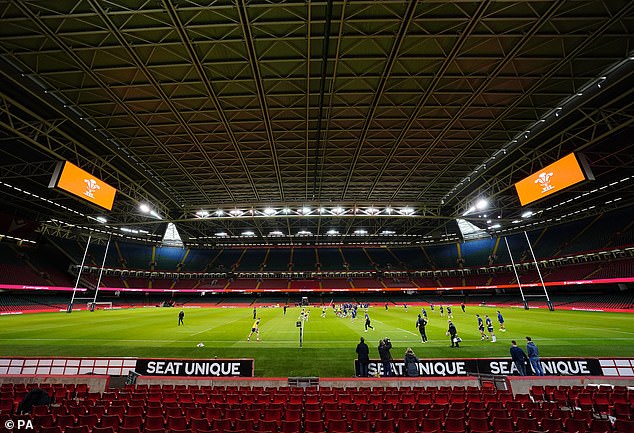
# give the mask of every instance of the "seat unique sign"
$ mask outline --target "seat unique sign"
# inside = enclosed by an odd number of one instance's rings
[[[60,161],[57,165],[49,184],[49,188],[58,188],[107,210],[111,210],[117,190],[100,179],[85,171],[68,161]]]
[[[522,206],[526,205],[560,191],[584,180],[595,180],[582,155],[571,153],[516,183],[515,186]]]

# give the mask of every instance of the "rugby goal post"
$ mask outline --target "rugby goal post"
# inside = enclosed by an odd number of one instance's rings
[[[113,303],[104,301],[105,302],[88,302],[87,305],[87,309],[89,310],[104,309],[112,309],[113,307]]]

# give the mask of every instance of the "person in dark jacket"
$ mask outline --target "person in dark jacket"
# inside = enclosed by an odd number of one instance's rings
[[[185,314],[183,310],[180,310],[179,314],[178,315],[178,326],[183,325],[184,325],[184,316]]]
[[[526,365],[528,362],[528,358],[524,352],[521,348],[517,346],[516,340],[512,340],[512,345],[510,349],[510,354],[513,361],[518,371],[521,376],[526,376]]]
[[[461,347],[459,346],[459,342],[457,339],[457,330],[455,326],[450,319],[449,321],[448,319],[448,330],[446,334],[450,336],[451,342],[451,347]]]
[[[426,326],[428,322],[426,318],[421,317],[420,313],[417,320],[416,325],[420,333],[422,341],[422,343],[426,343],[427,341],[426,330]]]
[[[526,336],[527,344],[527,355],[535,375],[540,376],[545,376],[540,362],[538,348],[529,336]]]
[[[408,348],[405,354],[404,360],[405,364],[405,371],[407,376],[411,377],[415,377],[419,376],[419,371],[418,366],[419,360],[413,352],[412,348]]]
[[[51,405],[51,398],[46,391],[40,388],[34,388],[25,395],[23,399],[20,403],[18,407],[18,414],[27,414],[31,413],[33,406],[46,405]]]
[[[357,357],[359,364],[359,377],[367,377],[368,375],[369,353],[369,348],[365,342],[362,336],[359,343],[356,348]]]
[[[391,364],[392,358],[390,351],[392,347],[392,344],[389,338],[386,337],[385,339],[379,341],[378,351],[383,365],[383,372],[385,377],[393,376],[392,368]]]

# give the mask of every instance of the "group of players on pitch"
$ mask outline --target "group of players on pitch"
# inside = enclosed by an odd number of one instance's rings
[[[486,313],[484,319],[478,314],[476,314],[478,330],[481,336],[481,340],[488,340],[491,342],[496,342],[496,338],[492,319]],[[451,336],[452,347],[459,347],[460,340],[457,336],[457,331],[455,326],[452,322],[453,316],[451,306],[445,306],[441,305],[439,308],[440,316],[444,318],[446,310],[449,327],[446,335]],[[337,317],[347,317],[349,314],[353,321],[356,318],[358,305],[354,304],[341,304],[332,306]],[[421,336],[422,343],[427,343],[426,327],[428,323],[428,315],[426,309],[422,308],[415,325]],[[261,320],[257,315],[257,311],[254,306],[253,313],[254,322],[252,326],[251,331],[247,337],[248,342],[254,333],[256,336],[256,341],[260,340],[259,326]],[[365,314],[364,331],[368,333],[368,329],[374,330],[367,310],[368,304],[363,304],[360,306],[365,308]],[[506,332],[503,315],[497,309],[497,320],[500,326],[500,331]],[[300,313],[299,320],[307,321],[310,313],[310,309],[302,308]],[[328,307],[323,306],[321,317],[325,319]],[[462,312],[466,312],[466,306],[463,302],[461,306]],[[430,304],[430,308],[433,312],[435,308],[434,304]],[[182,322],[182,317],[179,313],[179,326]],[[286,315],[287,306],[284,306],[284,315]]]

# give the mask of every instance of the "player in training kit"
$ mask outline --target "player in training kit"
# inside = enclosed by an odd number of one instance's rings
[[[441,305],[439,309],[440,313],[440,316],[443,317],[444,317],[444,307]]]
[[[447,316],[449,319],[453,319],[452,310],[451,306],[447,306]]]
[[[365,332],[367,332],[368,328],[369,328],[373,330],[375,329],[371,326],[371,321],[369,316],[367,312],[365,314]]]
[[[506,332],[505,324],[504,323],[504,319],[500,311],[498,309],[497,311],[497,317],[498,321],[500,324],[500,329],[502,332]]]
[[[496,342],[496,337],[494,333],[494,328],[492,322],[492,321],[488,315],[485,315],[485,321],[488,333],[490,334],[491,338],[491,342]]]
[[[183,310],[180,310],[179,314],[178,315],[178,326],[183,325],[184,325],[184,315],[185,315]]]
[[[324,318],[326,317],[327,307],[325,306],[322,307],[322,312],[321,317]]]
[[[484,323],[482,319],[479,314],[476,314],[478,325],[478,329],[481,335],[481,340],[489,339],[487,338],[489,337],[485,334],[484,327]]]
[[[422,314],[424,318],[427,318],[427,313],[425,309],[423,307],[422,310]]]
[[[426,330],[425,328],[427,324],[427,319],[423,317],[419,314],[417,319],[416,326],[418,329],[421,335],[422,343],[426,343],[427,341]]]
[[[256,336],[256,340],[258,341],[260,340],[259,335],[259,324],[261,319],[259,318],[258,317],[254,323],[253,323],[251,331],[247,338],[248,341],[250,341],[250,338],[255,332]]]

